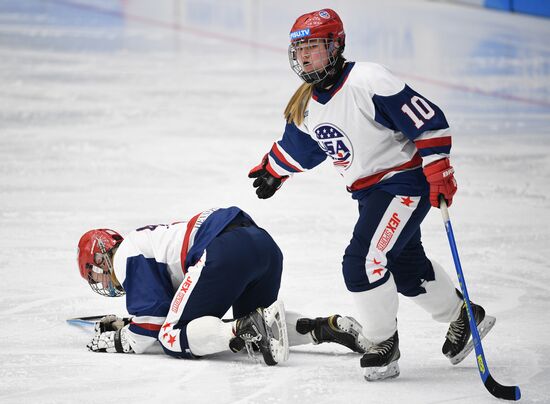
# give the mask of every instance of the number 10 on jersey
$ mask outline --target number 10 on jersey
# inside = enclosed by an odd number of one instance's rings
[[[417,96],[413,96],[411,99],[411,104],[421,117],[419,117],[408,104],[403,104],[401,110],[412,120],[414,124],[417,129],[421,128],[427,120],[431,119],[435,114],[435,112],[429,104],[423,99]],[[420,118],[424,118],[424,121]]]

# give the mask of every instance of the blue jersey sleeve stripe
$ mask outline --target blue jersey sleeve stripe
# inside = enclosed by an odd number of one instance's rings
[[[293,123],[286,123],[285,130],[282,139],[277,142],[276,145],[278,149],[282,149],[286,155],[290,156],[301,168],[308,170],[318,165],[326,159],[327,157],[326,153],[319,147],[319,145],[309,134],[302,131]],[[280,155],[276,157],[280,160],[284,156],[280,150],[278,150]],[[285,157],[286,164],[287,166],[289,162]],[[288,170],[291,172],[298,172],[295,170]],[[271,153],[270,157],[274,157]]]
[[[424,157],[435,154],[450,154],[451,147],[449,146],[442,146],[440,147],[434,147],[428,148],[418,149],[419,154],[423,157]]]
[[[275,163],[285,170],[292,173],[298,172],[302,172],[299,170],[295,167],[288,164],[287,164],[282,160],[271,150],[268,155],[275,161]]]

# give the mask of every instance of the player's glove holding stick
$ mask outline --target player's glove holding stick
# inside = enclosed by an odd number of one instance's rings
[[[430,187],[430,202],[432,206],[439,208],[439,195],[443,195],[443,196],[447,203],[447,206],[451,206],[453,197],[457,190],[457,184],[454,175],[454,168],[451,166],[448,158],[443,158],[425,166],[423,170]]]

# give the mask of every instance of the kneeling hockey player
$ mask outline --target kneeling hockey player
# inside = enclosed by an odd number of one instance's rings
[[[158,341],[168,355],[181,358],[194,358],[229,350],[237,352],[245,348],[250,355],[259,349],[267,365],[274,365],[287,359],[289,345],[310,343],[335,342],[346,346],[356,352],[365,352],[369,345],[361,333],[361,327],[353,318],[336,315],[330,317],[309,319],[292,312],[285,313],[282,302],[277,299],[281,278],[283,256],[277,244],[265,230],[257,226],[250,216],[237,207],[205,210],[187,221],[141,227],[123,237],[111,229],[97,229],[86,232],[78,243],[78,262],[80,273],[95,292],[108,297],[126,296],[126,306],[131,318],[119,318],[113,315],[106,316],[95,325],[96,334],[87,347],[93,352],[146,353]],[[220,320],[231,306],[235,320]]]

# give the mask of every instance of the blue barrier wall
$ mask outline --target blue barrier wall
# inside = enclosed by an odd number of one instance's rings
[[[514,0],[513,3],[514,11],[537,15],[541,16],[550,17],[550,0]]]
[[[492,8],[509,11],[512,11],[512,6],[513,0],[485,0],[484,5],[484,6],[488,8]]]
[[[529,14],[546,17],[550,17],[550,0],[485,0],[484,5],[485,7],[509,11]]]

